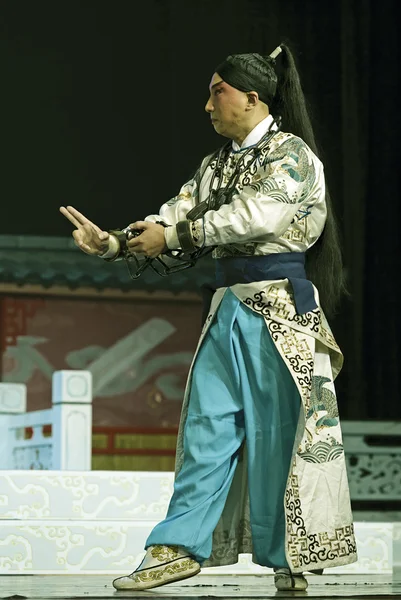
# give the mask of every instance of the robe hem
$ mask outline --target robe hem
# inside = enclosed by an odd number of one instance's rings
[[[294,573],[300,573],[311,572],[322,569],[336,568],[337,567],[343,566],[357,562],[358,558],[357,553],[353,553],[344,557],[340,557],[334,560],[316,562],[310,565],[306,565],[302,568],[293,568],[290,570]],[[239,555],[238,553],[237,559],[213,560],[208,559],[202,564],[202,568],[217,567],[233,565],[238,563]],[[265,566],[255,562],[254,564],[261,566]],[[253,554],[252,556],[252,562],[253,560]]]

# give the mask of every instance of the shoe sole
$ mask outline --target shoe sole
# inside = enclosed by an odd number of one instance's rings
[[[168,584],[177,582],[178,581],[182,581],[190,578],[200,573],[201,569],[199,567],[196,571],[185,575],[178,575],[167,580],[150,583],[144,582],[143,585],[136,583],[135,582],[133,587],[126,587],[120,589],[116,588],[117,591],[141,591],[163,586]]]
[[[286,591],[290,592],[291,591],[295,592],[296,591],[306,591],[307,587],[308,589],[308,584],[305,585],[305,584],[301,587],[286,586],[285,584],[281,587],[282,586],[277,586],[277,584],[275,584],[277,591]]]
[[[289,592],[293,592],[306,591],[308,586],[304,587],[300,588],[302,587],[296,588],[298,587],[278,587],[276,586],[277,591],[282,592],[284,591]]]

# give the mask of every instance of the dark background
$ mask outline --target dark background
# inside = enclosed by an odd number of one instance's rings
[[[241,0],[125,0],[0,1],[1,224],[0,234],[70,236],[71,226],[57,213],[60,204],[72,203],[105,228],[124,225],[156,211],[191,176],[202,157],[221,143],[203,110],[213,69],[227,54],[252,51],[269,54],[283,38],[291,42],[311,110],[329,185],[340,226],[351,295],[331,324],[347,361],[337,384],[343,418],[401,419],[399,352],[400,319],[398,285],[400,266],[399,229],[399,87],[400,42],[396,0]]]

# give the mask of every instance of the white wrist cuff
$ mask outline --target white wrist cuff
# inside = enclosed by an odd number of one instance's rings
[[[166,242],[167,246],[170,250],[175,250],[180,248],[180,244],[177,233],[176,227],[174,224],[173,226],[169,226],[165,227],[164,232]]]
[[[104,254],[100,255],[99,254],[100,258],[105,259],[109,259],[113,258],[117,256],[120,250],[120,244],[116,236],[110,234],[109,239],[109,245],[108,249]]]

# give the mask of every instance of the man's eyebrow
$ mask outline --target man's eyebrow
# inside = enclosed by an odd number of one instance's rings
[[[225,82],[222,80],[221,80],[211,86],[210,90],[211,88],[211,90],[220,85]]]

